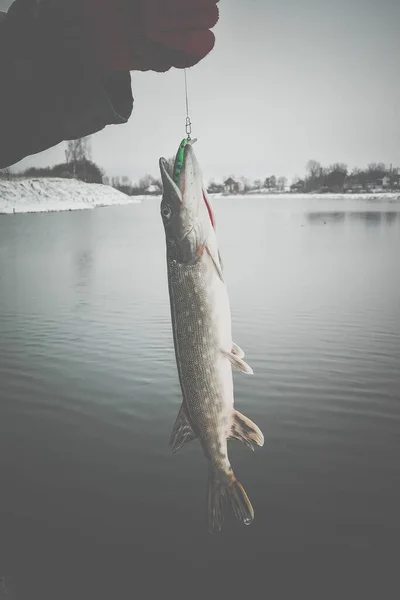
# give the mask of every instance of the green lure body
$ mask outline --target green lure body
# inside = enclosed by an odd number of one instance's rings
[[[184,155],[184,151],[185,147],[189,142],[189,141],[186,137],[181,143],[177,152],[174,165],[173,176],[173,181],[178,185],[179,183],[181,170],[183,165]]]

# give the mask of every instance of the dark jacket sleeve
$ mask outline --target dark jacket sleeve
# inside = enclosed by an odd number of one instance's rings
[[[85,29],[84,19],[79,13],[79,0],[43,0],[39,3],[34,0],[15,0],[6,15],[0,12],[0,169],[9,166],[29,155],[43,151],[65,140],[76,139],[96,132],[111,124],[126,123],[131,114],[133,105],[130,72],[102,73],[97,67]]]

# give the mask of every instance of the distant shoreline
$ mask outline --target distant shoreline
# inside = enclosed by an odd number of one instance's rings
[[[150,200],[160,201],[162,195],[144,194],[140,196],[129,196],[108,185],[85,183],[79,180],[58,178],[30,178],[32,179],[0,180],[0,214],[5,215],[45,212],[58,212],[135,204]],[[374,202],[386,201],[391,203],[400,202],[400,192],[330,193],[324,193],[318,194],[314,192],[304,193],[287,192],[267,193],[263,191],[249,193],[229,194],[222,192],[209,195],[211,199],[233,200],[238,199],[248,202],[252,199],[273,200],[308,200],[315,199],[319,201],[330,200],[360,200]]]
[[[352,193],[318,193],[312,192],[306,193],[284,192],[272,193],[255,193],[230,194],[222,193],[209,194],[210,198],[215,199],[248,199],[256,198],[265,200],[302,199],[334,200],[349,200],[382,201],[400,202],[400,192],[370,192],[362,193],[358,192]]]

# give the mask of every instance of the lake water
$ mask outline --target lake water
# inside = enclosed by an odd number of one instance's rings
[[[231,463],[255,506],[256,520],[247,528],[228,515],[222,534],[209,535],[205,521],[207,466],[197,441],[173,455],[167,443],[181,400],[172,343],[166,275],[164,234],[157,199],[126,207],[90,211],[0,216],[0,575],[6,578],[0,589],[1,600],[115,600],[155,598],[268,598],[272,600],[378,599],[398,600],[400,592],[400,202],[311,199],[220,199],[215,201],[219,237],[232,306],[234,339],[245,351],[255,376],[234,375],[237,408],[258,424],[265,434],[265,446],[253,453],[239,443],[230,443]]]

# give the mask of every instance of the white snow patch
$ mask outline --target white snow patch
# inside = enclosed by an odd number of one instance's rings
[[[62,211],[92,209],[98,207],[124,205],[142,202],[141,198],[128,196],[109,186],[98,184],[90,184],[74,179],[52,178],[38,178],[34,179],[8,180],[0,180],[0,214]]]

